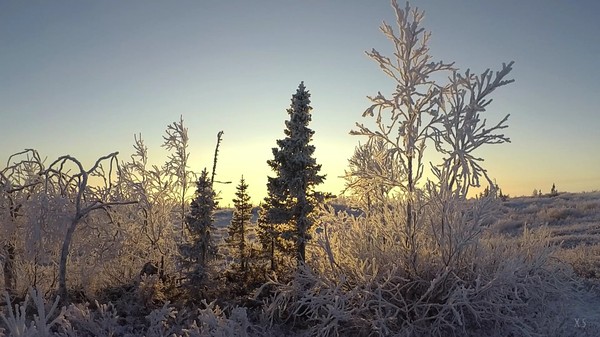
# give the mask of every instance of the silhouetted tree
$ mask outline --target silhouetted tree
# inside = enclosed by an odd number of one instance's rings
[[[293,245],[297,262],[302,263],[305,259],[305,251],[306,243],[310,238],[309,231],[313,223],[311,215],[317,203],[326,197],[321,193],[314,191],[315,186],[320,184],[325,180],[325,175],[318,175],[322,165],[317,164],[313,155],[316,148],[310,144],[314,131],[307,127],[311,120],[310,94],[306,89],[302,81],[292,99],[291,107],[287,109],[290,119],[285,122],[286,128],[284,132],[286,137],[277,141],[278,148],[273,148],[273,159],[266,162],[275,173],[275,177],[268,177],[268,195],[265,199],[265,207],[266,211],[263,228],[270,227],[265,233],[271,236],[271,252],[275,247],[274,242],[277,235],[280,239],[291,241]],[[278,231],[273,225],[277,225],[283,225]]]
[[[551,196],[557,196],[558,194],[558,192],[554,183],[553,184],[551,188],[550,195]]]
[[[89,170],[85,170],[80,161],[69,155],[61,156],[49,165],[47,169],[43,172],[45,188],[49,189],[51,185],[58,186],[60,191],[60,195],[71,199],[75,207],[66,225],[66,230],[62,244],[60,254],[58,278],[58,294],[63,304],[68,301],[67,286],[66,282],[68,257],[70,254],[71,244],[78,226],[88,218],[93,211],[100,210],[106,210],[113,206],[132,204],[136,201],[111,200],[112,176],[116,170],[118,151],[108,155],[100,157]],[[90,176],[101,177],[107,186],[91,188],[88,182]],[[67,164],[74,164],[78,171],[70,175]],[[108,173],[103,167],[103,162],[108,162]]]
[[[465,199],[470,187],[480,187],[483,179],[492,187],[493,183],[482,163],[483,159],[475,155],[476,150],[485,144],[499,144],[511,141],[499,131],[507,127],[508,114],[497,123],[490,125],[488,119],[482,117],[491,101],[490,94],[497,89],[514,81],[506,78],[512,69],[513,62],[502,64],[501,70],[492,73],[489,69],[478,75],[468,70],[461,73],[453,64],[434,60],[428,46],[431,34],[421,28],[424,13],[407,5],[402,9],[396,1],[392,0],[397,26],[393,27],[385,22],[379,27],[383,33],[393,44],[394,53],[390,58],[373,49],[366,53],[394,83],[393,92],[385,95],[380,92],[368,98],[372,103],[363,113],[363,117],[371,117],[371,122],[357,123],[351,134],[365,136],[373,145],[377,139],[385,145],[384,159],[380,162],[394,163],[395,168],[390,165],[388,171],[393,172],[399,167],[403,179],[397,180],[396,190],[403,196],[405,224],[399,229],[403,238],[401,243],[409,253],[413,268],[417,265],[416,254],[418,247],[416,234],[421,223],[422,184],[426,166],[425,153],[433,149],[443,158],[441,164],[431,165],[432,173],[437,179],[435,188],[443,194]],[[362,174],[363,178],[377,178],[379,169]],[[447,223],[440,218],[440,233],[447,233]],[[433,188],[434,179],[425,184]],[[438,79],[450,79],[444,83]]]

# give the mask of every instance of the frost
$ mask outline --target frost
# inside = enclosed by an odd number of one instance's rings
[[[30,289],[23,303],[15,305],[13,309],[9,295],[5,292],[4,296],[7,304],[8,312],[6,317],[4,313],[0,313],[1,318],[11,336],[16,337],[36,336],[37,337],[47,337],[52,336],[51,329],[55,326],[61,325],[65,323],[65,310],[64,306],[58,313],[57,311],[59,300],[57,296],[51,307],[47,308],[42,294],[34,289]],[[30,300],[33,302],[36,312],[33,316],[33,320],[30,320],[27,310]]]

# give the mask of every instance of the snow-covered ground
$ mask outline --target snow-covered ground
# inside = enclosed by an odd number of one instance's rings
[[[600,327],[600,192],[589,192],[587,193],[561,193],[557,196],[531,197],[523,197],[511,198],[502,203],[501,211],[495,223],[490,225],[490,229],[499,234],[511,236],[518,235],[526,228],[538,228],[544,226],[550,231],[553,243],[559,246],[556,256],[572,265],[577,275],[581,277],[582,287],[578,295],[573,297],[568,306],[569,311],[565,313],[564,321],[561,327],[562,333],[566,336],[599,336]]]
[[[584,244],[591,245],[600,243],[600,192],[591,192],[589,193],[562,193],[553,197],[526,197],[510,198],[502,204],[501,214],[498,218],[497,222],[493,224],[492,228],[501,234],[516,234],[522,231],[524,227],[533,228],[546,225],[552,233],[556,243],[566,248]]]

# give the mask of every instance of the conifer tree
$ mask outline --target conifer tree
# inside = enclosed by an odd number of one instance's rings
[[[189,278],[192,282],[203,276],[208,256],[214,248],[211,239],[211,230],[213,229],[214,215],[214,211],[217,207],[217,203],[215,199],[216,195],[213,189],[208,172],[205,168],[196,182],[196,189],[195,196],[190,205],[190,211],[185,220],[189,231],[189,242],[184,244],[180,245],[180,251],[184,260],[183,263],[184,267],[191,268]]]
[[[294,255],[293,242],[289,241],[289,236],[282,234],[291,232],[292,228],[290,224],[283,204],[277,202],[277,200],[268,196],[260,206],[259,216],[257,222],[257,236],[262,249],[262,257],[268,259],[270,270],[275,271],[277,263],[277,252],[287,255]],[[271,205],[278,205],[279,208],[272,207]]]
[[[551,196],[557,196],[558,194],[558,192],[554,183],[553,184],[551,188],[550,195]]]
[[[238,252],[233,255],[239,259],[240,270],[243,274],[247,269],[246,240],[247,225],[249,225],[251,217],[252,206],[250,203],[250,197],[247,191],[248,187],[242,175],[242,177],[236,191],[236,198],[232,199],[235,207],[228,231],[229,236],[227,242]]]
[[[315,186],[320,184],[325,180],[325,175],[318,175],[322,165],[317,164],[313,156],[315,148],[311,143],[314,132],[308,126],[311,120],[310,94],[306,89],[302,81],[292,98],[290,108],[286,110],[289,115],[289,120],[285,122],[284,139],[277,140],[278,147],[273,149],[273,159],[266,162],[275,173],[275,177],[268,177],[268,195],[265,199],[265,206],[267,210],[263,227],[270,227],[268,231],[263,232],[271,236],[271,243],[277,238],[272,237],[277,235],[279,239],[291,241],[296,259],[301,264],[305,259],[306,242],[310,239],[309,231],[313,223],[311,215],[317,203],[323,200],[325,195],[314,190]],[[275,225],[282,225],[280,230],[276,230]]]

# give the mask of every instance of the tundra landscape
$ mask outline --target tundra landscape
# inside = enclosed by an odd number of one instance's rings
[[[597,336],[600,325],[600,193],[592,183],[589,190],[563,191],[560,182],[580,181],[574,176],[541,186],[534,180],[529,195],[515,195],[484,157],[512,144],[512,111],[496,110],[496,97],[518,83],[519,60],[507,60],[480,72],[436,56],[423,10],[413,4],[391,1],[392,21],[383,21],[379,31],[388,47],[365,51],[374,72],[386,78],[386,88],[373,87],[346,132],[354,139],[341,171],[332,173],[321,163],[343,151],[319,152],[315,122],[328,117],[315,107],[328,99],[327,94],[311,90],[313,82],[299,78],[289,90],[289,105],[280,107],[279,132],[267,148],[268,158],[257,168],[241,152],[230,162],[228,141],[230,124],[220,124],[213,130],[188,130],[187,116],[177,112],[161,134],[143,135],[136,129],[129,148],[94,154],[93,161],[69,154],[51,157],[28,145],[7,155],[0,169],[0,285],[0,336],[108,336],[187,337],[214,336],[514,336]],[[192,145],[197,132],[211,134],[212,145],[203,149]],[[255,175],[263,173],[264,195],[254,192]],[[259,137],[268,134],[265,120],[249,130]],[[338,192],[323,186],[330,178],[344,181]],[[200,171],[192,159],[195,152],[207,153]],[[247,105],[255,104],[247,96],[233,95],[232,101],[244,99]],[[86,156],[94,148],[95,140],[85,144]],[[76,127],[93,134],[93,124]],[[535,142],[529,138],[517,147],[528,147]],[[242,111],[222,115],[240,117]],[[209,114],[200,116],[211,126]],[[548,166],[551,175],[561,171]]]

